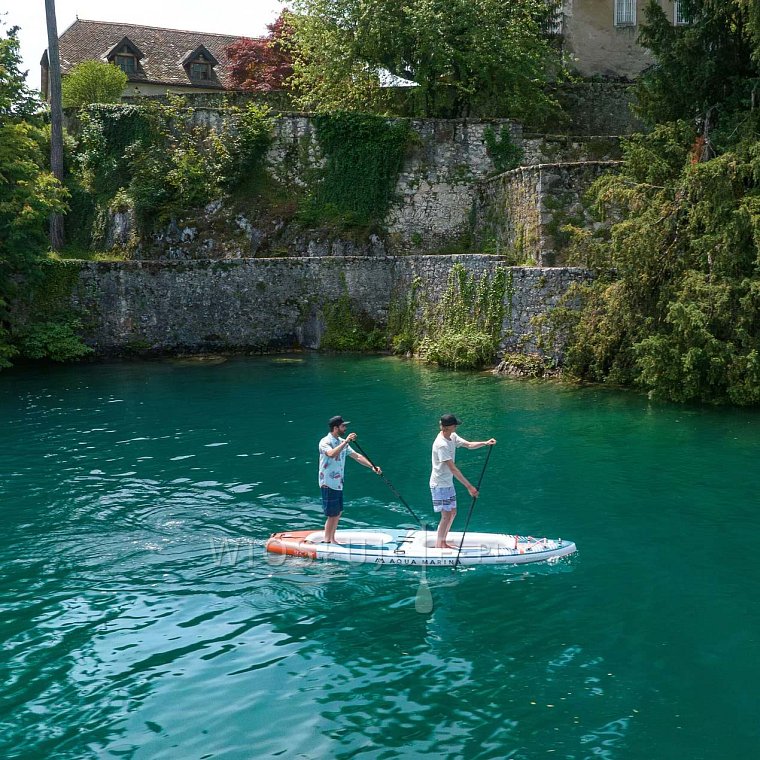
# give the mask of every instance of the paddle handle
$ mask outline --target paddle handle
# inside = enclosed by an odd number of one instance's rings
[[[489,449],[482,469],[478,481],[476,489],[478,493],[477,495],[473,496],[459,546],[454,568],[458,567],[461,551],[463,546],[464,540],[474,508],[475,503],[478,497],[481,485],[491,453],[492,453],[493,445],[489,445]]]

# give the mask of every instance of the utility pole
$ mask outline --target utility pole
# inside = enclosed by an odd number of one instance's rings
[[[51,122],[51,170],[55,178],[63,184],[63,122],[60,63],[55,5],[55,0],[45,0],[48,43],[49,77]],[[59,251],[63,246],[64,240],[63,217],[60,213],[53,213],[50,218],[50,241],[52,250]]]

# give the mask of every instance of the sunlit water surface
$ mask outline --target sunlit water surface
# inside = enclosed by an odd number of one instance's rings
[[[638,395],[438,371],[398,359],[289,356],[210,363],[150,362],[16,370],[0,374],[1,480],[0,756],[74,758],[398,758],[751,758],[760,749],[760,515],[758,511],[760,420],[758,413],[658,405]],[[416,511],[432,518],[427,486],[430,447],[441,412],[459,414],[464,438],[497,437],[471,528],[576,540],[579,553],[554,565],[427,570],[434,610],[422,615],[415,604],[421,570],[266,558],[262,543],[272,531],[321,525],[316,445],[331,414],[344,414],[365,449]],[[400,526],[411,517],[379,478],[349,461],[344,526]],[[472,480],[480,474],[484,451],[459,451],[458,464]],[[460,528],[470,503],[460,495]]]

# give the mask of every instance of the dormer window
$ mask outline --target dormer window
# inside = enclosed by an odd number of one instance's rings
[[[217,65],[218,61],[208,50],[205,46],[201,45],[195,49],[186,53],[180,61],[192,82],[208,82],[214,79],[213,67]]]
[[[115,57],[115,63],[122,71],[128,75],[136,73],[137,68],[137,60],[135,56],[131,54],[117,54]]]
[[[207,81],[211,78],[211,63],[204,61],[201,56],[201,60],[193,61],[190,65],[190,78],[194,80]]]
[[[144,57],[141,51],[131,41],[128,37],[124,37],[117,43],[107,50],[101,59],[117,66],[129,76],[137,75],[138,71],[139,61]]]

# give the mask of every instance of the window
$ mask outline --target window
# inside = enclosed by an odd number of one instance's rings
[[[687,16],[683,7],[681,0],[674,0],[674,12],[673,23],[677,26],[683,26],[688,25],[692,22]]]
[[[128,75],[136,73],[137,64],[136,57],[131,54],[120,54],[115,55],[115,64],[125,72]]]
[[[636,0],[615,0],[614,11],[614,22],[615,26],[636,26]]]
[[[562,0],[547,0],[547,17],[544,23],[544,32],[549,36],[561,36],[563,32],[564,21],[563,6]]]
[[[208,81],[211,77],[211,67],[209,63],[201,62],[192,62],[190,68],[190,79],[197,80]]]
[[[205,46],[200,45],[193,50],[188,50],[180,60],[182,66],[192,82],[213,82],[216,86],[218,83],[214,81],[213,67],[219,63],[214,56],[209,52]]]

